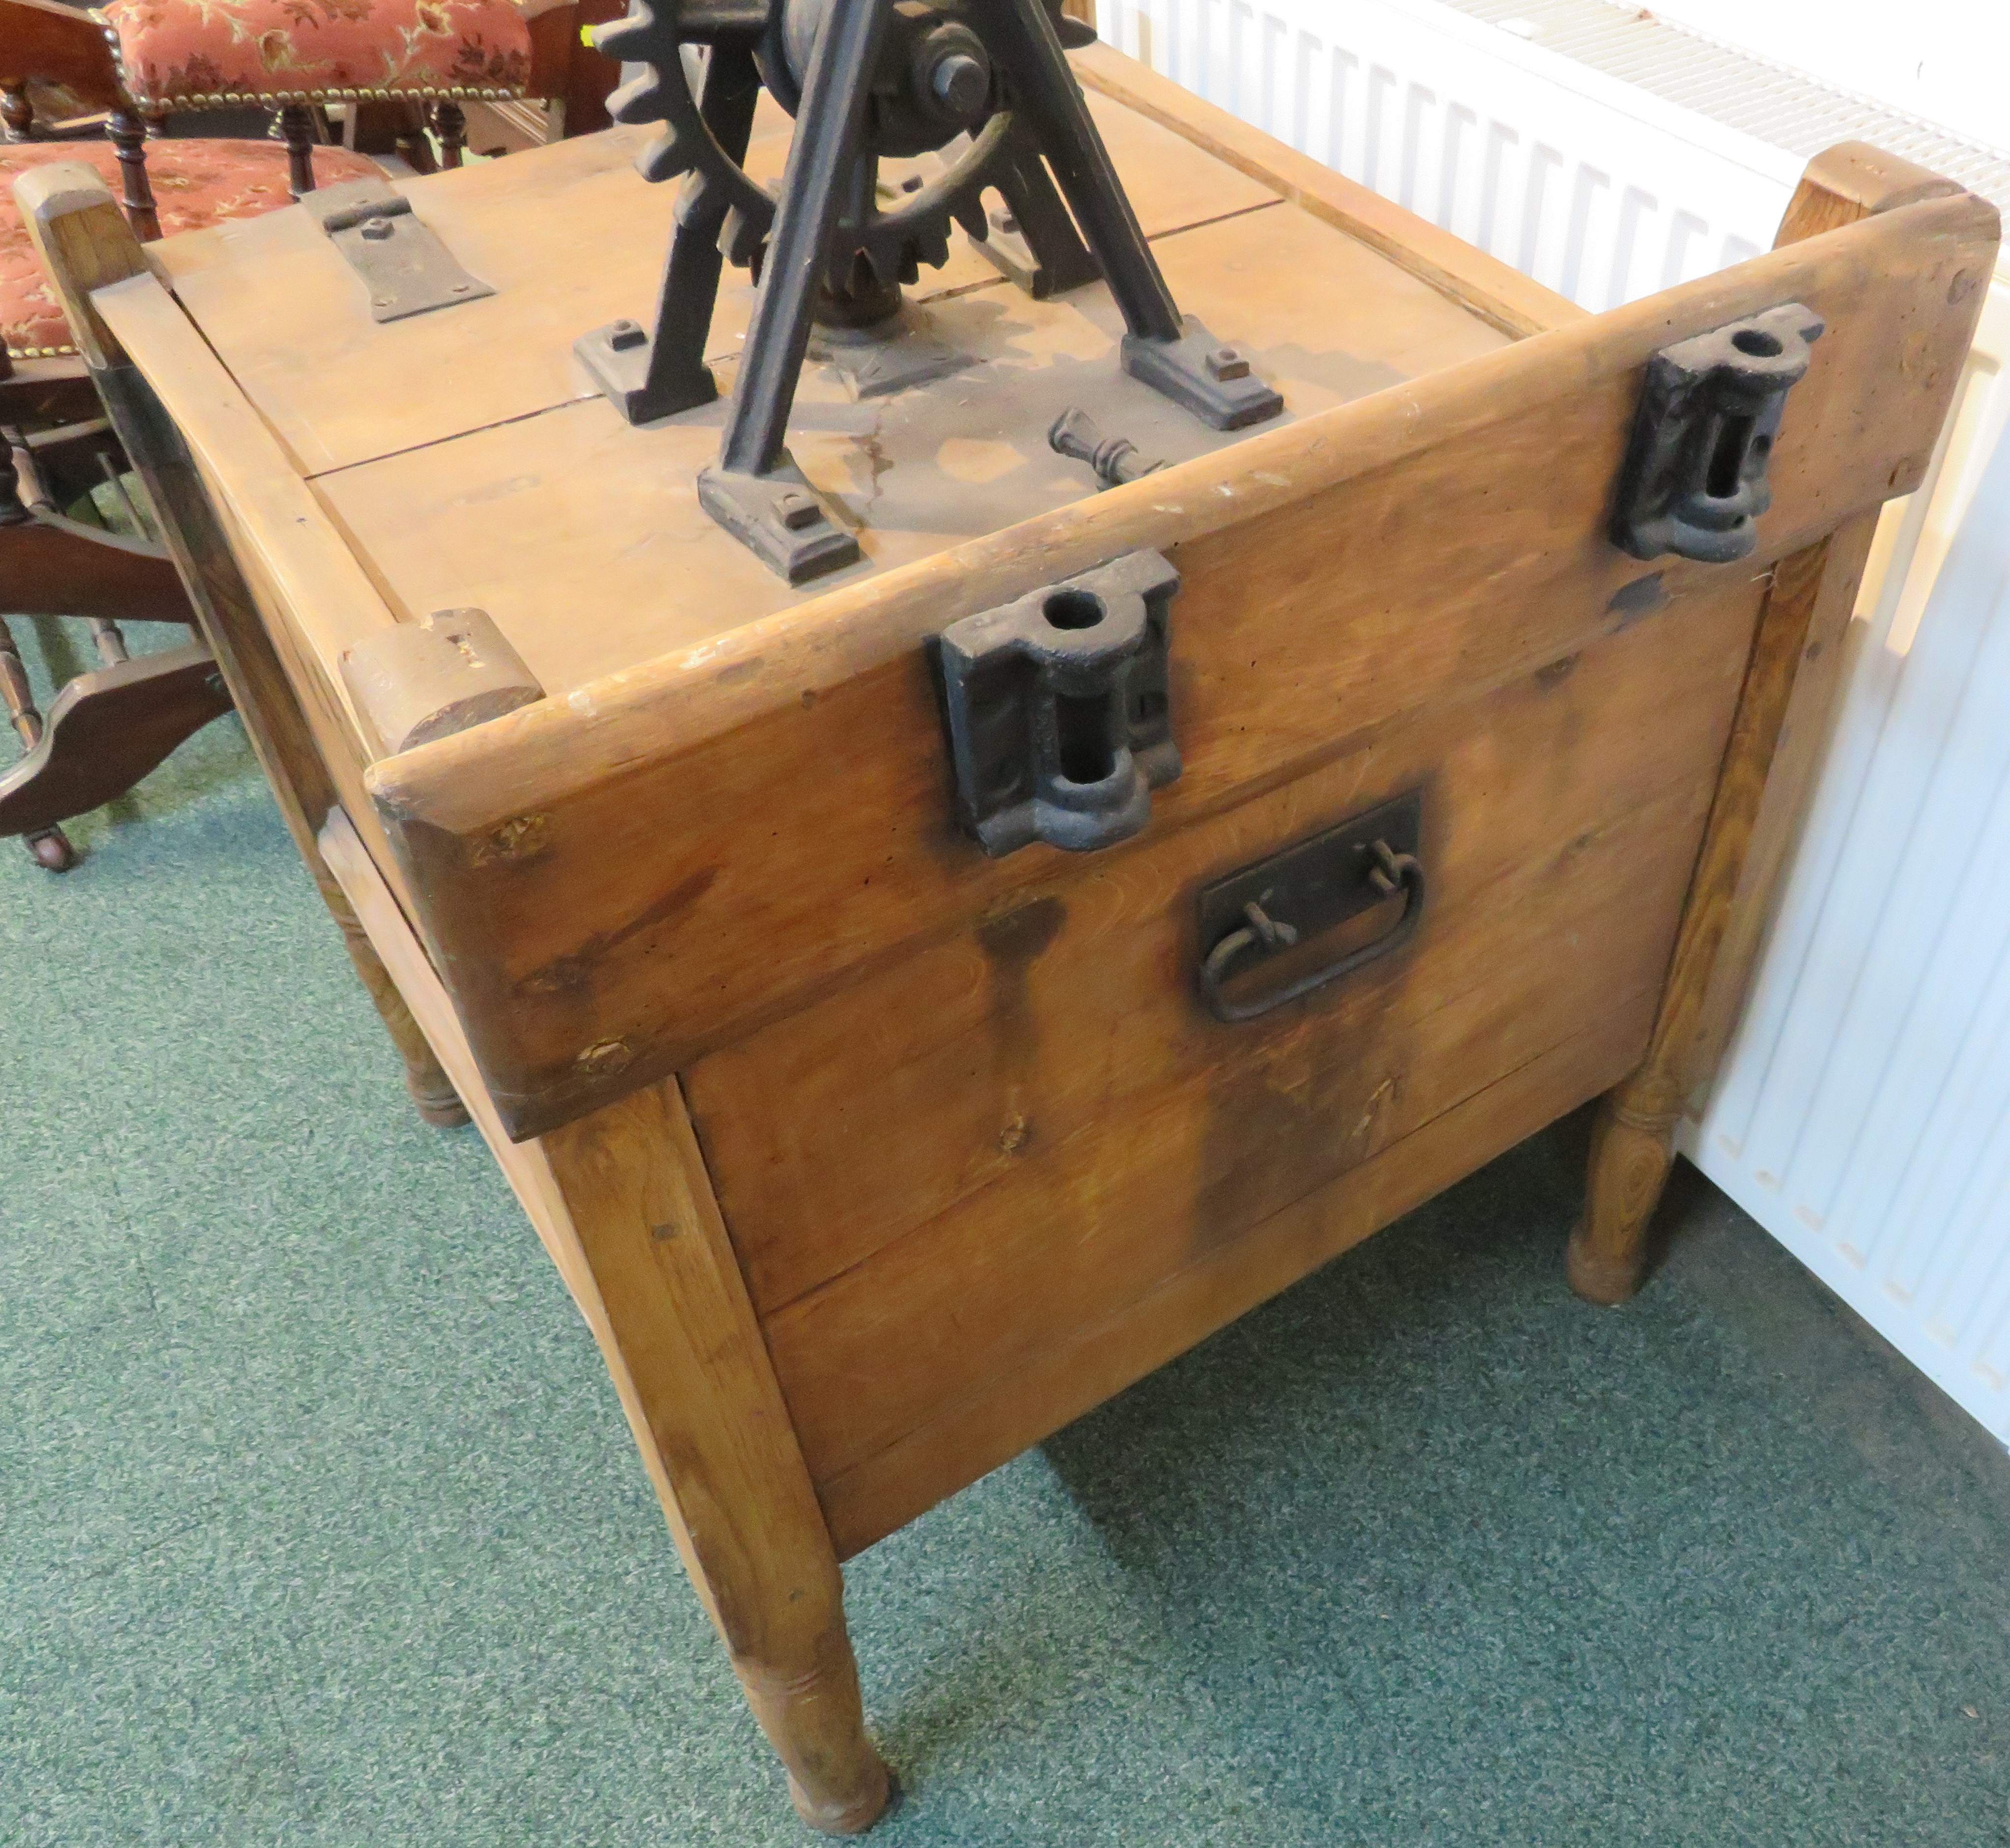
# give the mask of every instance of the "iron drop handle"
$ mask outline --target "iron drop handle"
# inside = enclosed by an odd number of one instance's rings
[[[1269,915],[1259,897],[1245,900],[1241,911],[1245,922],[1221,936],[1204,955],[1199,975],[1202,996],[1211,1014],[1227,1023],[1256,1018],[1333,982],[1400,948],[1413,935],[1420,921],[1426,887],[1425,872],[1415,854],[1397,851],[1380,835],[1365,849],[1374,862],[1366,870],[1364,880],[1377,896],[1373,903],[1403,894],[1403,909],[1387,929],[1330,963],[1305,973],[1281,986],[1245,1001],[1231,1001],[1224,993],[1225,984],[1236,974],[1255,965],[1252,953],[1273,954],[1296,943],[1300,933],[1293,926]]]

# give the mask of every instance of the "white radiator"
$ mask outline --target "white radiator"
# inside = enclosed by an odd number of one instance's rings
[[[1562,56],[1424,0],[1101,0],[1103,37],[1199,94],[1596,311],[1702,275],[1767,248],[1802,161]]]
[[[1852,655],[1836,727],[1744,1017],[1702,1120],[1685,1126],[1685,1152],[1838,1294],[1999,1438],[2010,1441],[2010,268],[2001,269],[1927,483],[1885,513],[1848,643]],[[1642,10],[1575,0],[1099,0],[1102,36],[1218,104],[1597,311],[1766,249],[1806,155],[1838,140],[1869,138],[2010,204],[2010,159],[1666,27]]]
[[[1894,506],[1880,527],[1890,567],[1859,604],[1846,691],[1819,786],[1740,1028],[1699,1126],[1691,1126],[1684,1145],[1707,1174],[1997,1438],[2010,1441],[2010,443],[2002,435],[2009,400],[2010,293],[1994,290],[1946,438],[1939,492]]]

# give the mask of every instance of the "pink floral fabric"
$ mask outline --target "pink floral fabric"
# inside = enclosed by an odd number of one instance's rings
[[[164,236],[261,214],[290,204],[286,149],[277,143],[246,140],[165,140],[148,142],[147,165]],[[51,357],[76,351],[62,307],[48,283],[12,198],[14,179],[30,168],[55,161],[83,161],[97,169],[116,197],[123,193],[115,149],[105,141],[0,144],[0,339],[11,357]],[[313,155],[316,183],[325,186],[365,177],[382,178],[382,169],[364,157],[340,148],[321,147]]]
[[[510,0],[115,0],[101,12],[130,93],[143,105],[195,108],[226,102],[341,100],[389,95],[504,98],[520,93],[531,77],[529,27]]]

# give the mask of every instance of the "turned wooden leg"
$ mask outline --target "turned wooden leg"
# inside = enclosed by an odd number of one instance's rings
[[[466,142],[464,108],[457,101],[442,100],[435,105],[433,112],[434,124],[439,140],[442,165],[446,169],[459,169],[462,165]]]
[[[311,157],[315,140],[314,120],[310,107],[303,104],[283,105],[279,112],[279,132],[288,151],[289,190],[296,201],[316,187]]]
[[[1639,1286],[1646,1257],[1646,1232],[1672,1165],[1674,1136],[1681,1112],[1638,1106],[1647,1088],[1628,1080],[1601,1100],[1594,1120],[1583,1214],[1567,1246],[1567,1274],[1572,1290],[1588,1301],[1610,1306],[1627,1299]]]
[[[885,1811],[890,1776],[865,1729],[857,1670],[844,1622],[841,1577],[835,1552],[676,1082],[669,1079],[539,1139],[587,1273],[581,1292],[694,1584],[719,1629],[755,1717],[787,1768],[794,1804],[804,1822],[829,1833],[862,1833]]]
[[[668,1079],[539,1138],[515,1143],[502,1124],[438,973],[346,814],[333,813],[318,844],[417,1015],[438,1033],[449,1068],[463,1080],[476,1120],[594,1334],[695,1591],[719,1633],[754,1714],[785,1765],[797,1811],[814,1827],[833,1833],[861,1833],[886,1809],[890,1777],[865,1732],[856,1668],[845,1626],[842,1580],[831,1540],[676,1080]]]
[[[121,169],[123,212],[136,236],[143,241],[157,239],[162,235],[145,162],[146,123],[134,110],[123,107],[111,112],[107,132],[115,148]]]
[[[318,880],[325,901],[341,929],[347,953],[403,1062],[407,1088],[424,1121],[440,1127],[456,1127],[469,1122],[469,1113],[367,935],[345,894],[322,865]]]
[[[34,513],[23,500],[20,491],[20,475],[17,455],[27,454],[26,439],[12,426],[0,427],[0,528],[24,526],[34,522]]]
[[[415,172],[423,176],[439,170],[431,143],[425,132],[424,105],[414,98],[399,98],[387,106],[399,112],[392,151]]]
[[[4,617],[0,617],[0,697],[4,697],[12,724],[24,748],[31,749],[39,742],[42,732],[42,716],[34,701],[32,688],[10,628]]]
[[[0,698],[3,698],[12,726],[25,748],[32,751],[42,736],[42,717],[34,702],[31,688],[11,631],[4,617],[0,617]],[[66,871],[75,864],[76,852],[59,826],[51,826],[28,831],[22,837],[24,848],[39,865],[51,872]],[[7,485],[12,485],[12,471],[0,460]]]
[[[787,1769],[790,1800],[801,1821],[822,1832],[848,1836],[866,1832],[885,1812],[893,1791],[892,1776],[865,1732],[856,1665],[840,1607],[826,1632],[804,1652],[808,1659],[779,1666],[733,1654],[732,1663],[755,1718]]]
[[[11,723],[25,750],[32,751],[42,737],[42,716],[34,702],[31,687],[10,628],[4,617],[0,617],[0,698],[4,698]],[[52,872],[66,871],[76,864],[76,853],[59,824],[28,830],[22,837],[24,848],[41,867]],[[1,460],[0,469],[6,469],[6,482],[11,485],[12,471]]]
[[[1617,1304],[1638,1288],[1646,1257],[1646,1233],[1672,1164],[1674,1135],[1689,1100],[1707,1082],[1728,1043],[1760,947],[1763,921],[1816,762],[1848,625],[1877,521],[1875,510],[1845,521],[1824,541],[1781,559],[1774,567],[1646,1055],[1640,1068],[1601,1100],[1594,1124],[1583,1216],[1569,1241],[1566,1267],[1572,1288],[1593,1302]],[[1846,144],[1814,158],[1788,207],[1774,247],[1835,229],[1876,212],[1959,190],[1951,183],[1859,144]]]

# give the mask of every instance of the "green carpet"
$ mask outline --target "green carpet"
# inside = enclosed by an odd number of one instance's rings
[[[1562,1124],[854,1562],[849,1596],[871,1716],[908,1794],[875,1840],[923,1845],[1782,1844],[2010,1844],[2010,1462],[1717,1195],[1684,1171],[1666,1267],[1629,1309],[1595,1312],[1568,1295],[1559,1270],[1582,1159],[1582,1122]],[[16,1848],[154,1843],[670,1846],[804,1841],[680,1570],[591,1342],[476,1137],[419,1123],[382,1036],[231,720],[190,744],[129,801],[73,827],[83,863],[55,879],[0,842],[0,1842]]]

